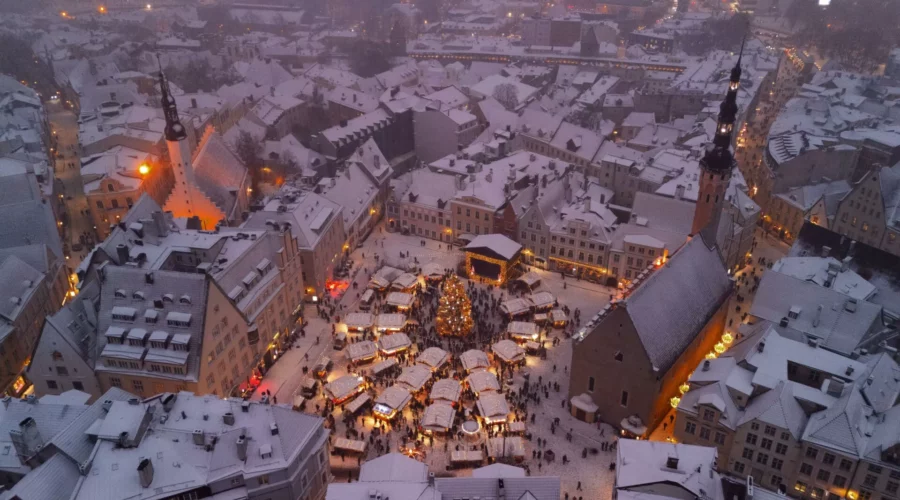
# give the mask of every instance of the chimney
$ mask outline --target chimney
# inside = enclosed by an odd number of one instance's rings
[[[129,260],[129,251],[128,247],[124,244],[117,244],[116,248],[118,263],[120,265],[126,264]]]
[[[492,179],[493,169],[491,168],[488,173],[485,177],[486,181],[490,183],[492,182]]]
[[[590,196],[586,196],[583,201],[583,209],[584,213],[589,213],[591,210],[591,198]]]
[[[278,423],[272,422],[270,425],[270,434],[274,436],[279,434],[279,430],[277,424]]]
[[[821,257],[828,257],[831,251],[831,247],[829,246],[823,246],[821,250]]]
[[[433,472],[429,472],[428,475],[428,485],[432,487],[434,486],[435,482],[435,475]]]
[[[834,378],[829,378],[825,383],[826,386],[825,389],[826,394],[837,398],[841,396],[844,388],[844,383],[841,381]]]
[[[118,435],[117,445],[122,448],[128,447],[129,441],[129,435],[127,431],[123,431]]]
[[[764,351],[765,346],[765,342],[766,341],[762,340],[757,344],[757,351],[761,353]]]
[[[242,461],[246,461],[247,457],[247,452],[248,444],[246,438],[242,434],[236,441],[237,457]]]
[[[43,447],[44,443],[37,427],[36,422],[32,417],[27,417],[19,422],[18,429],[13,429],[9,431],[10,436],[17,453],[23,460],[27,460],[33,456]]]
[[[506,498],[505,483],[503,478],[499,478],[498,481],[498,500],[506,500]]]
[[[704,360],[702,367],[702,371],[709,371],[711,363],[710,360]]]
[[[157,233],[160,237],[164,237],[168,235],[169,230],[167,218],[165,213],[161,211],[155,211],[151,215],[157,229]]]
[[[205,435],[204,431],[199,429],[195,429],[192,434],[193,443],[197,445],[203,445],[205,442]]]
[[[143,488],[149,488],[152,483],[154,475],[154,469],[151,460],[148,458],[143,458],[140,462],[137,468],[140,480],[140,483]]]
[[[813,327],[818,327],[820,322],[822,310],[823,310],[823,305],[819,304],[817,307],[816,313],[812,323]]]
[[[674,470],[677,470],[678,468],[679,459],[677,457],[669,456],[666,461],[666,468]]]
[[[190,98],[190,107],[193,108],[197,108],[197,102],[196,98],[192,98],[194,97]]]
[[[378,155],[374,155],[373,158],[374,165],[376,169],[376,170],[381,168],[380,165],[380,156]]]
[[[246,400],[244,400],[241,404],[241,406],[242,412],[247,413],[249,412],[250,402]]]
[[[225,424],[230,426],[235,424],[235,417],[233,413],[231,412],[226,412],[223,416],[223,421]]]
[[[176,395],[171,393],[167,393],[161,397],[161,401],[163,405],[164,412],[170,412],[176,400]]]
[[[848,256],[843,259],[842,261],[841,272],[845,272],[849,269],[849,265],[853,258],[848,255]]]
[[[680,200],[682,200],[684,196],[685,192],[685,186],[680,184],[676,186],[675,195],[675,199]]]

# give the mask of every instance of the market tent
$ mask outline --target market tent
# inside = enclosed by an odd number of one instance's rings
[[[433,371],[438,369],[449,360],[449,353],[446,351],[438,347],[429,347],[419,354],[416,359],[417,363],[422,364],[426,366]]]
[[[386,355],[391,355],[408,349],[411,345],[411,341],[405,333],[395,333],[388,335],[383,335],[378,342],[379,343],[381,352]]]
[[[517,363],[523,361],[525,358],[525,352],[523,348],[511,340],[502,340],[492,345],[492,352],[502,361],[506,363]]]
[[[390,292],[386,298],[386,305],[403,309],[407,309],[411,307],[415,299],[413,294],[401,292]]]
[[[452,404],[456,404],[459,400],[462,389],[460,382],[454,379],[442,379],[435,382],[432,386],[430,394],[431,402],[442,401]]]
[[[539,329],[538,325],[532,322],[513,321],[508,324],[507,331],[512,337],[518,340],[536,340],[539,335]]]
[[[472,349],[463,353],[460,357],[460,360],[466,372],[471,372],[476,369],[485,369],[490,367],[490,362],[487,354],[482,351]]]
[[[439,264],[435,262],[431,262],[423,265],[421,274],[427,279],[439,279],[445,275],[444,267]]]
[[[413,288],[417,283],[418,278],[415,274],[409,273],[403,273],[392,281],[391,288],[398,290],[408,290]]]
[[[512,317],[530,313],[532,305],[530,301],[523,298],[514,298],[502,302],[500,306],[501,310],[507,315]]]
[[[470,390],[477,396],[484,392],[489,391],[496,392],[500,390],[500,386],[499,381],[493,373],[486,371],[477,371],[466,377],[466,382]]]
[[[516,279],[516,282],[521,282],[530,289],[533,289],[536,285],[540,284],[541,278],[537,273],[533,271],[529,271]]]
[[[377,348],[374,342],[366,340],[365,341],[349,344],[346,348],[347,357],[354,363],[374,359],[377,351]]]
[[[363,390],[365,386],[365,382],[364,378],[353,374],[347,374],[325,385],[325,390],[336,403],[345,401]]]
[[[488,443],[488,448],[489,456],[493,458],[511,457],[520,460],[525,458],[525,446],[522,437],[510,437],[499,437],[491,438]]]
[[[375,364],[371,368],[371,372],[373,376],[378,376],[387,370],[393,367],[398,365],[397,359],[392,357],[381,361]]]
[[[528,295],[527,299],[536,310],[543,310],[552,308],[555,305],[556,299],[552,293],[543,291]]]
[[[432,373],[428,368],[418,365],[404,368],[401,374],[396,381],[399,384],[405,385],[411,392],[415,393],[422,389],[427,383],[431,379]]]
[[[421,427],[432,432],[446,432],[452,427],[455,415],[455,410],[449,405],[445,403],[436,403],[426,407],[421,422]]]
[[[504,395],[494,392],[486,392],[479,395],[476,405],[480,416],[488,423],[491,424],[506,422],[510,411],[508,404]]]
[[[393,313],[391,314],[380,314],[376,317],[375,326],[380,331],[397,331],[401,329],[406,325],[407,319],[406,315],[398,313]]]
[[[344,322],[348,329],[349,330],[361,330],[368,329],[374,326],[375,316],[369,313],[359,312],[353,312],[348,314],[344,318]]]
[[[398,413],[402,411],[412,398],[411,394],[405,387],[398,385],[393,385],[384,390],[375,400],[375,404],[373,409],[375,413],[383,418],[392,419]]]

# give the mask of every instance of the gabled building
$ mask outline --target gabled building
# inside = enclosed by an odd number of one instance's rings
[[[839,203],[837,213],[832,227],[837,233],[895,255],[900,255],[900,164],[890,168],[885,167],[874,170],[865,175]]]
[[[578,418],[590,421],[597,418],[641,436],[660,423],[670,408],[670,399],[678,394],[678,388],[723,335],[728,301],[733,292],[733,284],[727,275],[714,246],[709,246],[699,237],[695,237],[678,250],[663,264],[650,263],[623,294],[593,318],[576,334],[571,369],[569,394],[572,413]]]

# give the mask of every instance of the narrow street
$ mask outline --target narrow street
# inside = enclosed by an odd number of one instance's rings
[[[86,196],[84,195],[81,174],[80,154],[77,118],[73,112],[65,109],[59,101],[48,101],[46,105],[51,127],[57,139],[58,154],[54,167],[56,179],[60,181],[63,189],[60,195],[64,197],[68,221],[63,242],[68,248],[68,268],[75,269],[90,250],[89,246],[81,243],[79,236],[83,234],[90,235],[90,240],[94,239],[94,230],[91,218],[87,212],[89,208]],[[80,250],[75,250],[77,244],[82,246]]]

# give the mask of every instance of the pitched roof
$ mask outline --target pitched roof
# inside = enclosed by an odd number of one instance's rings
[[[125,391],[115,387],[111,388],[78,416],[72,419],[69,424],[49,441],[54,446],[63,454],[77,464],[83,464],[87,463],[94,448],[94,444],[89,436],[84,433],[92,425],[105,413],[103,405],[107,401],[126,401],[135,396]]]
[[[875,423],[870,418],[873,413],[872,408],[866,405],[860,392],[851,387],[847,387],[841,397],[831,407],[811,415],[802,439],[809,442],[855,456],[862,456],[868,439],[867,434],[871,435]]]
[[[198,186],[226,215],[229,219],[234,216],[232,212],[238,200],[239,192],[247,182],[248,173],[246,168],[238,157],[229,149],[224,140],[217,132],[212,132],[206,136],[199,147],[193,162],[195,177]]]
[[[740,422],[739,426],[756,419],[783,429],[789,430],[795,439],[799,439],[807,422],[806,414],[793,394],[794,383],[782,381],[777,387],[753,399],[746,408]]]
[[[699,238],[694,238],[675,253],[662,268],[657,270],[629,296],[624,300],[624,304],[647,354],[654,367],[661,372],[666,372],[673,363],[694,339],[721,304],[730,294],[733,286],[715,249],[708,249]]]

